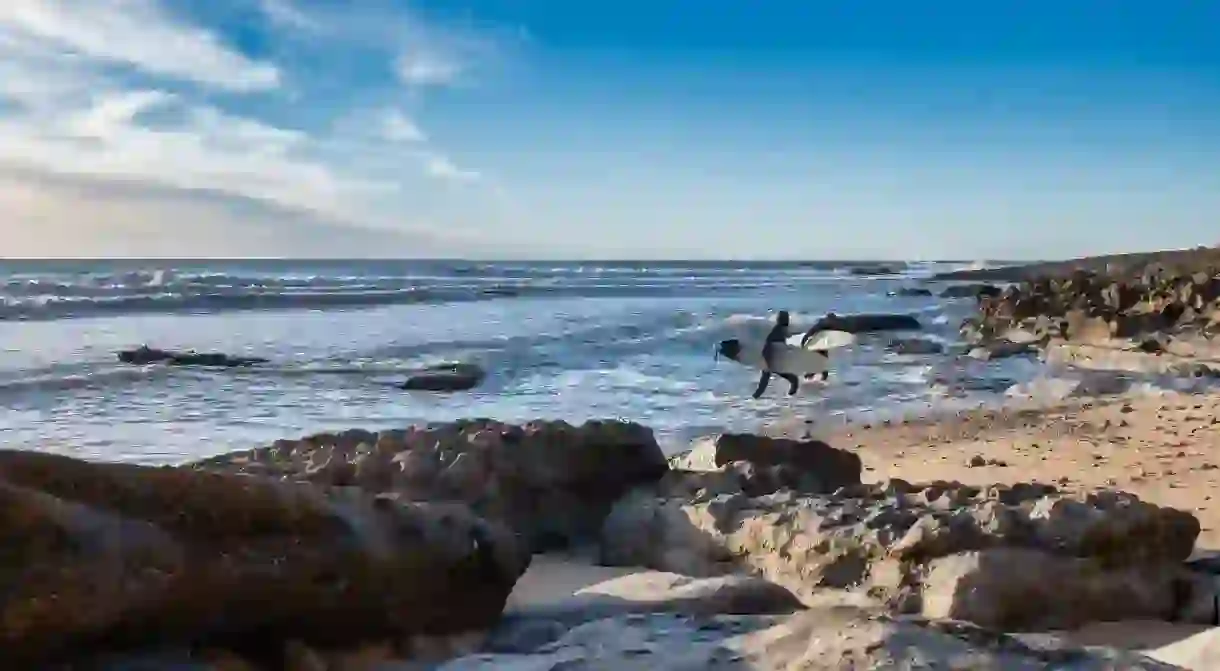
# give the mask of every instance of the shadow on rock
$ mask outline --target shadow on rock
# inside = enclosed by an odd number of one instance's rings
[[[240,650],[279,648],[286,639],[321,645],[353,645],[373,638],[399,640],[414,634],[453,633],[486,628],[498,619],[513,585],[530,563],[526,548],[506,529],[479,519],[463,506],[398,502],[352,491],[180,469],[94,463],[41,453],[0,451],[0,541],[5,552],[0,560],[0,616],[6,624],[0,634],[6,664],[26,669],[65,653],[185,645],[214,645]]]

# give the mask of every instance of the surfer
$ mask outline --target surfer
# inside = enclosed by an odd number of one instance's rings
[[[774,344],[785,344],[788,336],[789,318],[789,311],[783,310],[778,313],[774,326],[763,343],[762,355],[765,365],[760,374],[758,385],[753,395],[754,400],[760,398],[767,388],[772,375],[777,375],[790,383],[789,395],[795,395],[799,388],[799,379],[796,375],[789,373],[772,373],[773,363],[772,359]]]

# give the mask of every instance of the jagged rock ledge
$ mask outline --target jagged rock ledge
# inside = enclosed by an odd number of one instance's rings
[[[1024,277],[1024,281],[1007,287],[997,295],[980,297],[977,314],[965,321],[961,328],[964,339],[986,348],[1002,347],[1012,343],[1025,347],[1032,345],[1054,352],[1050,363],[1082,362],[1085,367],[1190,375],[1214,375],[1220,368],[1220,347],[1215,340],[1220,333],[1220,251],[1210,250],[1180,257],[1171,265],[1158,260],[1164,258],[1153,254],[1143,266],[1130,262],[1103,269],[1079,267],[1067,274],[1052,272]]]

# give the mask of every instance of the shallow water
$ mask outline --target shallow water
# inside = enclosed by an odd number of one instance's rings
[[[794,416],[825,417],[916,409],[953,399],[965,406],[1003,398],[1003,390],[1036,374],[1037,365],[1024,361],[980,362],[949,356],[895,356],[883,350],[894,334],[870,336],[834,355],[829,385],[808,384],[792,399],[778,380],[759,402],[749,399],[758,373],[728,361],[713,362],[713,345],[722,338],[765,333],[774,309],[790,309],[797,329],[827,312],[913,312],[926,326],[925,336],[951,341],[973,301],[886,295],[948,265],[911,267],[901,276],[859,277],[831,264],[593,264],[295,263],[280,261],[237,264],[6,264],[0,340],[0,443],[99,458],[155,463],[175,462],[323,430],[400,427],[415,422],[482,416],[510,421],[615,417],[646,422],[671,446],[720,428],[749,430],[764,422]],[[113,352],[143,343],[162,348],[184,348],[268,357],[275,363],[266,369],[213,371],[121,366]],[[394,389],[408,369],[448,360],[474,361],[489,369],[489,378],[477,391],[447,395]]]

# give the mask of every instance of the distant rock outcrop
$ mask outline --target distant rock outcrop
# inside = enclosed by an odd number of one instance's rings
[[[968,340],[985,341],[1015,329],[1032,334],[1034,339],[1054,338],[1081,343],[1096,343],[1116,339],[1142,339],[1148,336],[1173,336],[1183,334],[1215,335],[1220,332],[1220,266],[1197,268],[1190,272],[1179,272],[1160,267],[1147,267],[1133,274],[1117,276],[1078,271],[1067,277],[1041,277],[1008,287],[996,296],[983,298],[979,305],[979,314],[962,325]]]

